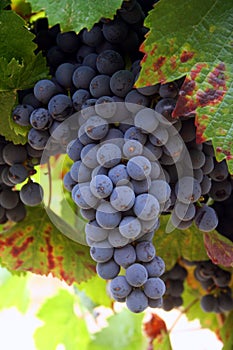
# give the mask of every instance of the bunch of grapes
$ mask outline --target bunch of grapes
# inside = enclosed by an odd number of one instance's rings
[[[166,291],[163,300],[162,307],[165,311],[169,311],[176,307],[182,306],[183,303],[182,294],[184,290],[184,282],[188,274],[186,268],[182,266],[177,262],[173,267],[171,270],[165,272],[161,277],[162,279],[165,283],[166,287]]]
[[[130,0],[123,3],[113,20],[103,19],[88,32],[85,28],[78,34],[72,31],[61,33],[59,24],[49,29],[47,19],[38,20],[33,29],[36,35],[35,42],[46,57],[52,78],[38,81],[33,89],[19,92],[19,103],[12,112],[13,122],[29,128],[27,149],[37,158],[66,152],[73,162],[69,172],[64,176],[64,186],[70,193],[82,216],[87,222],[85,228],[86,243],[90,248],[90,253],[97,266],[96,270],[100,277],[110,281],[109,288],[112,297],[118,301],[125,301],[129,309],[134,312],[142,312],[147,306],[154,307],[161,305],[167,310],[182,304],[181,296],[186,272],[184,268],[177,264],[172,271],[164,273],[165,267],[163,260],[156,253],[152,241],[158,227],[160,215],[171,214],[170,222],[173,228],[186,229],[194,223],[202,231],[208,232],[219,226],[219,220],[215,210],[219,205],[209,206],[209,199],[223,204],[232,194],[232,183],[225,161],[216,162],[212,143],[197,144],[194,116],[176,119],[172,117],[183,79],[168,83],[134,88],[141,69],[140,63],[142,56],[138,49],[145,38],[147,30],[143,25],[145,14],[152,6],[151,1],[149,7],[142,1]],[[165,283],[168,289],[165,294]]]
[[[197,262],[195,267],[194,274],[195,278],[199,281],[202,287],[207,293],[206,295],[202,296],[200,303],[203,310],[207,312],[214,312],[218,313],[225,312],[233,310],[233,300],[232,291],[229,285],[231,281],[231,272],[224,270],[218,266],[213,264],[210,260]]]
[[[0,223],[5,225],[8,221],[17,222],[22,221],[26,216],[26,209],[25,205],[31,206],[35,206],[41,203],[43,196],[43,190],[40,184],[32,181],[30,177],[36,172],[34,166],[40,163],[40,155],[34,153],[29,144],[23,145],[14,145],[12,142],[6,141],[4,137],[0,137]],[[20,190],[15,189],[17,185],[26,182]]]

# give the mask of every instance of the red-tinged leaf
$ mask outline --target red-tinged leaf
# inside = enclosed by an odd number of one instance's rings
[[[167,332],[167,329],[166,324],[163,319],[159,316],[157,314],[153,313],[148,321],[143,323],[143,329],[147,337],[153,341],[156,338],[162,335],[162,332]]]
[[[207,140],[212,140],[216,155],[217,160],[227,159],[230,172],[233,173],[233,144],[232,140],[233,134],[232,98],[233,86],[233,65],[227,64],[220,62],[214,66],[207,63],[199,63],[195,65],[187,76],[181,88],[179,97],[175,108],[173,112],[174,117],[185,115],[186,116],[195,113],[195,122],[197,129],[197,142],[201,143]]]
[[[204,242],[208,256],[209,256],[213,263],[221,265],[227,267],[233,267],[233,242],[232,242],[226,238],[215,231],[212,232],[204,234]]]
[[[207,140],[212,140],[218,162],[227,159],[229,170],[233,175],[233,113],[232,109],[233,81],[232,47],[233,37],[233,1],[209,0],[205,1],[199,0],[160,0],[154,7],[145,21],[145,25],[150,29],[140,50],[145,54],[142,60],[142,68],[136,84],[137,87],[172,81],[186,75],[186,79],[181,89],[176,108],[173,113],[173,117],[196,114],[197,142],[203,142]]]
[[[77,243],[63,235],[50,220],[45,210],[39,206],[32,208],[28,208],[28,213],[26,219],[22,222],[17,224],[5,233],[2,233],[0,237],[0,257],[3,265],[10,270],[25,271],[29,271],[46,276],[50,273],[55,277],[65,280],[68,285],[74,282],[80,282],[89,278],[95,273],[95,263],[90,259],[88,247]],[[79,233],[79,229],[77,225],[77,236]],[[64,224],[63,230],[67,227]]]

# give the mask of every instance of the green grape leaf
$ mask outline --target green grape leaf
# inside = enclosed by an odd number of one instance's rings
[[[233,35],[233,5],[232,1],[208,0],[204,2],[200,0],[176,0],[172,1],[162,0],[156,4],[145,21],[145,25],[150,29],[140,49],[146,54],[142,60],[142,70],[135,86],[142,86],[171,81],[186,75],[186,79],[181,89],[175,110],[173,112],[174,117],[196,114],[197,141],[202,142],[206,140],[212,140],[218,162],[226,158],[231,173],[233,173],[233,146],[232,139],[233,135],[232,100],[233,87],[232,83],[233,79],[232,49]]]
[[[39,207],[27,208],[28,212],[27,217],[21,222],[14,226],[5,233],[2,233],[0,237],[0,256],[4,266],[11,270],[24,271],[30,271],[37,274],[46,275],[50,273],[57,278],[65,280],[67,284],[78,283],[91,277],[95,272],[95,263],[91,260],[88,247],[77,243],[63,235],[57,228],[49,218],[46,212],[43,208]],[[79,233],[79,229],[77,225],[77,236]],[[64,231],[67,227],[63,226]],[[59,222],[57,217],[56,223]]]
[[[36,44],[32,41],[35,36],[25,27],[25,23],[22,18],[12,11],[2,11],[0,14],[0,40],[1,44],[0,49],[0,74],[1,78],[0,83],[0,115],[1,113],[0,125],[1,135],[5,136],[6,139],[15,143],[20,143],[24,144],[27,140],[26,136],[29,128],[21,127],[14,123],[11,117],[12,110],[17,101],[17,90],[29,88],[38,80],[47,76],[48,69],[46,66],[46,61],[42,54],[35,55]]]
[[[199,289],[194,289],[186,284],[185,282],[184,286],[185,286],[184,292],[182,293],[183,303],[184,312],[187,318],[191,321],[197,319],[199,320],[202,327],[204,328],[208,328],[213,331],[219,330],[219,326],[217,316],[215,313],[208,313],[203,311],[200,305],[200,299],[202,295]]]
[[[1,77],[0,86],[0,111],[1,115],[0,124],[1,135],[5,137],[6,139],[15,143],[19,143],[23,144],[27,142],[27,138],[26,138],[29,128],[20,126],[18,124],[14,123],[11,116],[13,107],[14,107],[17,101],[17,89],[25,89],[33,86],[36,81],[43,78],[47,76],[45,69],[45,64],[44,59],[41,54],[37,55],[38,56],[33,55],[30,62],[26,63],[20,63],[14,58],[8,63],[6,58],[0,58],[0,73]]]
[[[228,239],[220,234],[216,231],[208,233],[204,233],[204,242],[208,256],[209,256],[213,263],[221,265],[225,267],[233,267],[233,242]]]
[[[88,348],[89,338],[89,334],[85,320],[75,314],[75,305],[76,303],[75,296],[62,288],[54,297],[47,299],[38,312],[37,317],[44,323],[41,327],[37,328],[34,334],[34,338],[37,350],[56,350],[59,344],[63,344],[66,350],[80,349],[85,350],[90,349]]]
[[[227,316],[227,317],[223,325],[223,327],[221,327],[220,332],[221,340],[222,340],[224,345],[223,346],[222,350],[232,350],[233,338],[232,326],[233,322],[233,311],[231,311]]]
[[[9,308],[13,306],[17,308],[20,312],[25,313],[28,307],[30,299],[29,297],[28,280],[28,275],[22,276],[21,274],[20,276],[14,275],[4,268],[0,268],[0,310],[5,308]]]
[[[121,312],[114,315],[108,318],[108,327],[104,328],[99,332],[94,334],[92,340],[89,345],[88,350],[109,350],[107,349],[117,350],[121,349],[122,350],[146,350],[148,345],[146,339],[143,335],[141,327],[142,321],[144,314],[134,314],[125,308]]]
[[[107,285],[106,281],[102,279],[98,276],[97,275],[86,281],[81,283],[77,286],[78,290],[83,291],[87,297],[89,297],[94,304],[97,305],[101,305],[107,307],[111,307],[112,302],[110,298],[107,293]]]
[[[194,224],[189,228],[185,230],[175,229],[170,233],[166,233],[165,229],[167,225],[170,215],[162,215],[160,218],[160,225],[159,229],[155,233],[154,239],[153,241],[158,255],[164,259],[166,266],[168,270],[172,268],[176,262],[179,257],[183,257],[188,260],[204,260],[208,259],[205,248],[203,240],[203,233],[197,229],[197,228]]]
[[[11,4],[11,1],[9,0],[1,0],[0,5],[0,11],[7,7],[7,6]]]
[[[61,30],[66,31],[73,30],[77,32],[81,31],[84,28],[91,29],[95,23],[96,23],[102,18],[107,18],[112,19],[116,13],[117,9],[121,8],[122,0],[91,0],[58,0],[60,1],[53,0],[49,1],[45,0],[30,0],[31,5],[33,11],[45,10],[46,15],[48,16],[50,25],[54,25],[60,22]]]

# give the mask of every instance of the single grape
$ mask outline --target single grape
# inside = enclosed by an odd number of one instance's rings
[[[96,115],[89,118],[84,125],[84,130],[89,138],[90,138],[94,140],[100,140],[105,137],[108,132],[108,123],[102,118]]]
[[[150,175],[151,171],[151,164],[149,160],[143,156],[135,156],[130,159],[127,164],[127,171],[129,175],[132,179],[138,180],[142,180],[146,178]]]
[[[72,86],[72,79],[73,73],[75,69],[75,65],[68,62],[64,63],[61,63],[63,64],[59,65],[57,69],[56,68],[55,77],[56,79],[59,84],[67,89],[71,88]]]
[[[195,223],[200,230],[205,232],[209,232],[213,230],[217,227],[218,223],[218,218],[214,209],[205,205],[204,205],[200,208],[198,208],[195,218]]]
[[[195,202],[201,197],[201,189],[200,185],[197,180],[189,176],[185,176],[185,177],[180,178],[176,185],[176,190],[177,198],[183,203],[187,204]]]
[[[118,164],[109,170],[108,175],[111,180],[112,181],[114,185],[124,185],[128,183],[129,181],[129,176],[125,165],[123,164]]]
[[[153,180],[150,187],[149,192],[151,194],[157,199],[159,203],[165,203],[170,198],[171,194],[171,188],[167,182],[163,180]]]
[[[7,163],[5,164],[12,165],[16,163],[24,163],[27,159],[27,152],[26,148],[22,145],[15,145],[12,143],[7,143],[2,150],[2,157],[4,162],[2,164]]]
[[[143,151],[143,147],[141,143],[139,141],[133,140],[127,140],[124,144],[123,149],[123,153],[126,158],[129,159],[135,156],[141,155]]]
[[[97,156],[99,149],[99,145],[98,145],[94,143],[90,143],[83,147],[81,151],[81,160],[84,164],[86,166],[89,168],[93,169],[97,167],[99,165],[98,163]]]
[[[102,279],[106,279],[106,280],[115,278],[118,274],[120,270],[120,268],[118,264],[112,259],[111,259],[106,262],[101,263],[97,263],[96,268],[97,273]]]
[[[88,66],[81,66],[77,68],[73,73],[72,79],[73,83],[77,89],[83,89],[88,90],[91,81],[96,75],[96,71],[90,67]]]
[[[125,216],[121,221],[119,225],[119,230],[121,234],[125,237],[129,239],[134,239],[138,237],[140,235],[141,231],[141,224],[139,220],[136,217],[132,216]]]
[[[121,235],[121,234],[118,227],[115,228],[108,231],[111,231],[109,232],[108,241],[112,247],[119,248],[123,247],[129,244],[129,239]]]
[[[136,197],[134,207],[134,211],[137,217],[142,220],[148,221],[157,218],[159,214],[160,208],[159,202],[158,201],[155,197],[150,194],[141,194]]]
[[[89,186],[87,185],[82,185],[84,186],[80,186],[74,195],[74,200],[77,205],[81,208],[85,209],[94,208],[97,206],[98,202],[98,198],[95,197],[91,191]]]
[[[25,218],[27,213],[24,204],[20,201],[15,207],[11,209],[7,209],[5,210],[5,214],[7,218],[9,221],[18,222],[23,221]],[[1,218],[2,220],[2,217]]]
[[[13,164],[9,169],[8,175],[10,180],[13,184],[18,184],[23,182],[24,181],[25,181],[29,174],[27,169],[26,168],[23,164]]]
[[[75,91],[75,92],[72,96],[72,100],[73,106],[75,110],[75,111],[79,112],[82,108],[83,104],[89,99],[90,99],[91,96],[88,90],[83,89],[79,88],[79,89]]]
[[[5,209],[13,209],[18,204],[19,200],[19,192],[17,191],[13,191],[10,189],[6,188],[5,190],[4,188],[0,194],[0,205]]]
[[[145,310],[148,306],[148,299],[144,293],[144,292],[139,289],[135,289],[127,296],[126,301],[126,305],[130,311],[135,313],[139,313]]]
[[[78,160],[79,161],[74,162],[71,167],[70,170],[70,175],[74,181],[81,183],[90,181],[91,177],[92,169],[89,168],[85,166],[82,161]]]
[[[143,108],[135,115],[134,120],[135,126],[141,130],[142,132],[149,133],[153,133],[158,126],[159,124],[158,118],[157,120],[156,116],[156,112],[151,109],[147,108]]]
[[[134,287],[139,287],[143,285],[144,285],[148,278],[148,274],[146,268],[142,265],[139,263],[135,263],[131,265],[126,269],[125,277],[126,275],[126,279],[129,284]]]
[[[89,87],[90,92],[93,97],[98,99],[99,98],[105,95],[111,95],[110,84],[110,77],[107,75],[102,74],[94,77],[91,81]]]
[[[55,84],[50,80],[46,79],[42,79],[44,80],[40,80],[35,84],[34,89],[34,94],[37,99],[38,100],[44,104],[44,105],[47,104],[52,97],[53,96],[57,93],[57,88]]]
[[[207,295],[202,296],[200,303],[202,309],[206,312],[211,312],[215,311],[215,310],[217,306],[217,298],[216,298],[212,295],[211,294],[207,294]]]
[[[87,237],[95,242],[100,242],[104,240],[108,237],[108,230],[107,230],[103,228],[98,224],[96,220],[93,220],[91,221],[85,225],[85,232]]]
[[[148,278],[148,279],[145,283],[144,288],[144,292],[146,296],[152,299],[156,299],[162,297],[164,294],[166,290],[166,288],[165,284],[161,278],[157,277],[150,277],[152,278]]]
[[[97,160],[99,164],[107,168],[111,168],[116,165],[121,161],[121,149],[116,145],[112,143],[104,143],[104,144],[100,146],[97,152]]]
[[[104,228],[109,229],[110,229],[114,228],[118,226],[121,220],[121,213],[114,208],[109,202],[105,201],[104,201],[100,203],[101,204],[97,207],[96,214],[96,219],[99,225]]]
[[[113,207],[114,208],[118,211],[126,211],[133,207],[135,200],[135,195],[133,190],[128,186],[124,186],[126,185],[122,186],[119,186],[114,188],[110,197],[110,202]]]
[[[130,71],[126,70],[117,70],[112,76],[110,80],[110,88],[113,94],[120,97],[125,97],[130,90],[132,89],[134,82],[134,77],[132,73]]]
[[[114,259],[117,264],[121,266],[125,269],[136,262],[136,254],[135,250],[133,246],[129,244],[126,245],[120,248],[115,248],[114,253]]]
[[[31,105],[27,104],[23,104],[21,105],[17,105],[14,109],[12,113],[12,118],[14,122],[22,126],[26,126],[30,125],[29,119],[32,112],[34,108]]]
[[[30,206],[34,206],[38,205],[42,202],[43,198],[43,194],[44,192],[42,186],[38,183],[30,181],[22,187],[19,193],[21,201],[26,205]]]
[[[103,40],[103,36],[101,28],[99,25],[95,24],[89,31],[86,28],[82,31],[82,35],[81,35],[83,43],[91,47],[97,47],[101,44]]]
[[[155,257],[150,261],[143,264],[146,268],[148,273],[148,277],[160,277],[165,271],[165,265],[164,261],[161,257],[157,256],[153,256]]]
[[[136,245],[136,250],[137,260],[144,262],[148,262],[152,260],[155,256],[156,252],[153,243],[152,243],[148,241],[142,241]]]
[[[106,74],[111,76],[113,74],[117,71],[123,69],[124,67],[124,61],[122,57],[117,51],[111,50],[105,50],[99,54],[96,61],[96,65],[98,70],[100,74]]]
[[[97,114],[106,119],[112,118],[114,115],[116,111],[117,107],[116,102],[114,102],[113,98],[108,96],[102,96],[98,98],[95,104],[95,110]],[[117,128],[116,130],[118,130]]]
[[[142,133],[139,128],[137,128],[134,126],[130,127],[130,124],[129,126],[125,132],[124,139],[127,140],[134,140],[139,141],[143,146],[146,143],[147,139],[147,138],[146,134]]]
[[[109,177],[105,175],[97,175],[93,177],[90,183],[90,189],[93,194],[98,198],[105,198],[109,196],[112,192],[113,188],[113,184]]]
[[[31,124],[33,128],[40,130],[45,130],[49,129],[52,124],[53,120],[47,109],[43,108],[34,109],[30,116],[30,124]]]
[[[93,246],[93,247],[90,248],[90,254],[93,260],[97,262],[102,262],[102,263],[107,261],[113,258],[114,249],[112,248],[98,248]]]
[[[125,298],[129,295],[132,290],[132,286],[130,286],[125,277],[126,276],[118,276],[111,280],[110,285],[110,292],[113,298],[115,299],[115,297],[120,298]]]
[[[49,100],[48,106],[48,110],[50,114],[54,119],[58,121],[62,121],[64,120],[72,114],[73,110],[73,106],[71,98],[69,96],[62,94],[57,94]]]

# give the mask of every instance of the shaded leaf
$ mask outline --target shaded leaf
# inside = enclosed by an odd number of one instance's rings
[[[233,242],[228,239],[220,234],[216,231],[208,233],[204,233],[204,242],[208,256],[212,261],[213,263],[221,265],[225,267],[233,267]]]
[[[200,289],[194,289],[191,287],[186,284],[188,283],[184,283],[185,289],[183,293],[182,292],[183,304],[185,314],[190,321],[197,319],[199,320],[202,327],[211,329],[211,330],[216,332],[218,330],[219,326],[217,318],[217,314],[213,312],[212,313],[203,311],[200,305],[200,299],[202,295],[201,288],[200,286]]]
[[[7,7],[9,4],[10,6],[11,1],[9,0],[1,0],[0,5],[0,11]]]
[[[69,284],[76,282],[78,283],[91,277],[95,272],[95,265],[89,255],[89,247],[77,243],[69,239],[58,230],[51,221],[47,215],[46,211],[40,207],[28,208],[28,213],[26,219],[22,222],[17,224],[5,233],[0,236],[0,256],[4,265],[11,270],[28,271],[47,276],[50,272],[54,276],[64,280]]]
[[[88,349],[89,335],[85,321],[74,313],[75,301],[75,297],[65,290],[59,290],[57,295],[47,300],[42,306],[37,315],[40,320],[44,322],[44,325],[36,329],[34,336],[37,350],[56,350],[59,344],[63,344],[66,350],[81,349],[83,350]]]
[[[28,279],[28,275],[22,276],[12,275],[8,270],[4,268],[0,268],[0,309],[9,308],[13,306],[23,313],[27,311],[30,299],[29,298]]]
[[[197,229],[197,228],[194,224],[189,228],[185,230],[175,229],[170,233],[166,233],[166,228],[170,215],[162,215],[160,218],[160,227],[155,233],[154,239],[153,241],[156,248],[157,254],[163,258],[165,262],[166,266],[168,270],[172,268],[180,256],[188,260],[204,260],[208,259],[205,249],[203,238],[203,233]]]
[[[224,345],[222,349],[223,350],[232,350],[233,338],[232,326],[233,322],[233,311],[231,311],[228,315],[223,325],[223,327],[221,327],[220,332],[221,340],[222,340]]]
[[[60,23],[62,31],[66,31],[73,30],[77,32],[81,31],[83,28],[87,28],[90,30],[94,24],[98,22],[102,17],[106,18],[113,19],[117,9],[121,8],[122,0],[100,0],[52,0],[48,2],[47,0],[29,0],[32,6],[32,10],[35,11],[45,10],[47,17],[48,15],[50,26]]]
[[[120,312],[108,318],[108,327],[104,328],[99,332],[94,334],[92,340],[89,345],[88,350],[110,350],[108,349],[117,350],[133,350],[147,350],[147,342],[145,338],[142,333],[141,325],[144,314],[134,314],[127,310],[128,309],[124,309]]]

